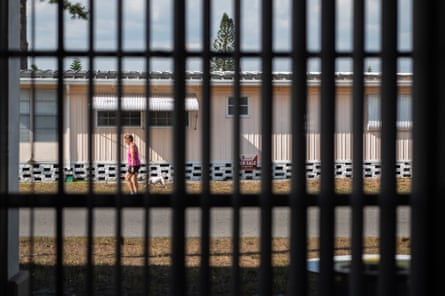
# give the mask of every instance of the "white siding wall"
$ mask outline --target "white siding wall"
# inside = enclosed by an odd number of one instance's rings
[[[226,114],[227,97],[232,94],[232,87],[215,86],[212,90],[211,141],[211,161],[228,161],[233,159],[232,153],[233,139],[233,119]],[[70,157],[72,162],[88,161],[87,111],[86,86],[72,86],[70,96]],[[291,160],[291,145],[292,139],[290,133],[291,116],[290,111],[290,88],[284,87],[277,87],[274,94],[272,160]],[[244,86],[241,94],[249,97],[249,115],[241,118],[241,153],[248,154],[261,154],[261,131],[260,86]],[[345,161],[352,159],[351,88],[338,88],[337,95],[335,150],[335,159]],[[320,160],[320,122],[319,113],[320,107],[318,87],[309,87],[308,92],[308,109],[306,146],[307,150],[307,160],[312,161]],[[125,148],[121,139],[117,139],[116,131],[109,128],[96,128],[93,139],[94,161],[116,161],[117,145],[122,145],[123,150],[122,160],[125,160]],[[148,158],[153,161],[172,161],[172,128],[151,128],[151,143]],[[186,129],[187,135],[187,161],[201,161],[201,153],[202,109],[198,112],[190,112],[190,127]],[[380,134],[378,130],[365,130],[364,139],[364,154],[365,160],[370,161],[380,160]],[[410,160],[412,156],[412,143],[410,131],[400,129],[397,142],[397,155],[399,160]],[[35,161],[57,161],[57,143],[35,143]],[[147,158],[145,154],[145,130],[141,128],[123,129],[123,133],[133,133],[143,160]],[[20,143],[20,162],[26,162],[30,157],[30,143]],[[197,95],[201,109],[200,88],[196,86],[188,92]],[[153,93],[170,93],[168,88],[157,87]],[[143,94],[143,86],[131,90]],[[99,88],[98,92],[105,90]]]
[[[376,132],[366,132],[365,135],[365,150],[364,154],[365,160],[372,161],[380,160],[381,150],[381,142],[380,133]]]
[[[413,155],[412,154],[412,135],[410,131],[402,131],[398,133],[397,152],[397,158],[400,160],[404,160],[404,161],[408,160],[412,160]]]
[[[34,160],[40,162],[56,162],[58,159],[58,146],[56,142],[48,142],[38,141],[34,142],[33,147],[29,141],[21,141],[19,145],[19,163],[25,163],[31,160],[32,148],[34,152]],[[56,91],[53,87],[37,87],[35,92],[36,96],[43,97],[50,97],[48,98],[55,101]],[[29,99],[31,95],[31,90],[28,88],[22,88],[20,92],[20,96]]]
[[[78,91],[71,95],[71,153],[72,162],[88,160],[88,141],[87,100],[85,95],[82,91]],[[126,161],[126,148],[123,139],[118,139],[116,129],[112,128],[98,128],[94,122],[93,151],[94,155],[92,160],[99,161],[117,161],[117,145],[121,145],[122,149],[122,153],[121,160]],[[172,134],[173,129],[170,127],[164,127],[160,128],[151,128],[151,146],[149,150],[149,159],[152,161],[169,161],[173,159]],[[198,130],[194,130],[196,119],[196,112],[190,112],[189,122],[191,127],[186,128],[187,136],[187,160],[199,160],[200,150]],[[145,152],[145,128],[123,128],[122,133],[122,137],[126,133],[133,134],[135,143],[138,145],[140,156],[144,162],[147,158]]]
[[[365,160],[375,161],[380,160],[381,154],[381,136],[379,131],[370,131],[365,133]],[[403,130],[398,132],[396,146],[397,160],[403,161],[407,161],[412,160],[412,145],[411,132],[409,131]]]

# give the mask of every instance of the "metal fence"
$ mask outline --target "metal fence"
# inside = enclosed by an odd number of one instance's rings
[[[1,1],[0,8],[0,158],[1,219],[0,240],[1,258],[8,258],[8,209],[23,208],[53,208],[56,212],[56,294],[64,295],[63,266],[63,209],[78,207],[87,209],[87,273],[86,290],[88,295],[94,294],[93,231],[94,209],[112,207],[116,209],[115,282],[114,292],[119,295],[123,293],[121,263],[122,211],[125,207],[145,209],[144,230],[145,252],[144,257],[145,295],[150,287],[148,256],[150,208],[172,208],[172,230],[171,295],[185,295],[187,290],[187,270],[185,264],[185,210],[193,206],[201,209],[200,295],[211,295],[210,246],[210,213],[212,208],[227,207],[233,211],[232,267],[230,295],[241,295],[240,244],[240,212],[243,207],[258,207],[261,215],[259,295],[273,295],[272,236],[272,209],[281,205],[290,209],[290,264],[288,270],[288,295],[305,295],[308,287],[307,262],[307,227],[308,207],[313,206],[320,208],[320,266],[319,295],[333,295],[335,279],[334,264],[335,207],[351,206],[352,270],[349,276],[349,295],[366,295],[363,263],[364,211],[365,206],[379,206],[380,256],[378,283],[378,295],[396,295],[396,209],[403,205],[411,207],[411,270],[409,278],[410,295],[445,295],[442,281],[444,257],[440,229],[444,223],[443,176],[445,140],[443,133],[445,106],[444,62],[445,4],[441,1],[427,1],[413,0],[413,51],[398,51],[398,11],[403,10],[395,0],[381,2],[381,51],[365,51],[365,0],[353,0],[353,49],[349,51],[336,51],[336,1],[321,0],[321,51],[308,50],[307,1],[292,1],[291,50],[278,52],[273,49],[273,1],[261,0],[261,51],[242,51],[240,44],[240,34],[236,34],[234,52],[227,54],[214,52],[211,48],[211,0],[202,0],[202,50],[186,50],[186,1],[174,0],[174,50],[151,50],[150,20],[151,12],[150,0],[146,0],[146,38],[144,51],[125,51],[123,45],[123,0],[117,0],[117,50],[95,50],[95,22],[88,21],[88,51],[65,51],[64,20],[66,16],[62,5],[58,5],[58,41],[56,50],[31,50],[23,52],[8,45],[12,27],[8,25],[11,1]],[[51,57],[57,60],[57,72],[63,73],[65,58],[74,57],[88,58],[88,69],[94,69],[94,60],[103,57],[117,58],[117,97],[123,96],[122,71],[124,57],[145,58],[147,74],[151,70],[151,59],[157,57],[172,58],[174,65],[174,161],[175,175],[174,192],[167,197],[148,193],[131,200],[119,188],[116,194],[95,195],[90,181],[88,194],[69,194],[65,192],[63,178],[58,179],[58,193],[44,195],[12,193],[8,189],[8,143],[17,139],[8,139],[8,112],[9,82],[14,70],[9,68],[9,61],[23,57]],[[211,193],[209,175],[203,174],[201,194],[191,194],[186,191],[185,176],[185,142],[184,117],[184,103],[178,99],[186,97],[185,71],[188,58],[201,59],[203,76],[202,101],[202,172],[209,171],[210,161],[211,103],[210,58],[214,56],[231,56],[234,60],[233,96],[235,100],[233,135],[234,189],[231,195],[216,195]],[[262,84],[261,90],[262,178],[260,194],[241,194],[238,156],[240,152],[240,71],[242,58],[256,58],[261,60]],[[271,146],[273,98],[272,78],[273,62],[277,58],[287,58],[292,63],[292,190],[286,196],[272,193]],[[353,60],[353,189],[351,194],[336,194],[334,181],[335,77],[335,63],[339,57]],[[364,66],[366,58],[381,58],[382,128],[382,165],[381,192],[377,194],[364,194],[362,171],[363,154]],[[395,168],[397,100],[397,66],[399,58],[411,58],[413,63],[414,172],[412,195],[400,195],[396,189]],[[307,103],[306,64],[310,58],[321,59],[321,189],[319,195],[306,192],[306,172],[305,119]],[[64,125],[64,76],[58,74],[58,150],[59,168],[63,167]],[[91,164],[93,124],[92,98],[94,94],[93,72],[91,72],[88,88],[89,107],[89,153]],[[241,32],[241,1],[234,0],[235,32]],[[0,267],[1,291],[6,291],[8,261],[2,260]],[[94,18],[99,7],[92,0],[88,2],[90,20]],[[118,139],[122,134],[121,117],[118,111]],[[146,97],[150,96],[150,78],[146,76]],[[145,142],[150,143],[150,128],[146,128]],[[118,110],[123,109],[119,99]],[[121,154],[119,144],[117,155]]]

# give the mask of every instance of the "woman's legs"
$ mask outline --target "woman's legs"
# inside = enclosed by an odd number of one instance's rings
[[[132,188],[133,189],[132,192],[137,193],[138,191],[137,177],[137,173],[135,173],[130,176],[130,180]]]
[[[131,194],[132,193],[134,192],[132,186],[131,177],[132,179],[132,173],[131,175],[128,171],[125,176],[125,180],[127,184]]]

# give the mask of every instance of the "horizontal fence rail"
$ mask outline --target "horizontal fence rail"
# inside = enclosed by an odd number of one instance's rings
[[[368,3],[363,0],[350,0],[352,45],[350,50],[338,50],[338,13],[342,1],[320,0],[319,7],[320,50],[309,45],[311,1],[289,1],[290,45],[288,50],[276,50],[274,46],[277,1],[262,0],[257,3],[259,10],[260,50],[244,49],[244,7],[249,2],[232,0],[234,25],[233,48],[227,51],[212,48],[215,1],[204,0],[199,3],[202,49],[188,49],[187,1],[171,0],[172,25],[172,49],[152,49],[156,36],[152,27],[155,1],[144,0],[143,49],[129,50],[125,47],[125,0],[116,0],[106,5],[114,5],[116,49],[96,49],[98,27],[96,21],[101,9],[97,1],[87,0],[87,46],[85,50],[70,50],[68,46],[66,1],[56,2],[56,49],[36,49],[36,1],[28,2],[30,47],[21,50],[11,40],[19,31],[7,22],[19,18],[18,2],[7,0],[0,3],[0,290],[14,296],[11,270],[18,272],[18,255],[19,241],[16,234],[18,227],[17,210],[30,209],[29,255],[30,284],[27,288],[28,296],[37,292],[33,278],[36,268],[34,211],[46,208],[54,209],[55,240],[54,255],[54,295],[65,295],[70,281],[66,268],[65,211],[78,208],[87,210],[85,243],[79,246],[85,254],[83,285],[87,296],[104,293],[96,283],[101,267],[96,261],[95,210],[113,208],[114,221],[112,281],[108,292],[114,295],[127,295],[124,279],[128,278],[125,252],[130,247],[124,236],[124,209],[142,209],[143,213],[141,263],[142,295],[156,295],[151,237],[152,209],[171,209],[170,257],[165,272],[169,278],[168,288],[171,295],[213,295],[220,291],[215,290],[216,270],[213,265],[212,210],[222,208],[230,209],[230,258],[229,275],[219,280],[228,282],[226,295],[245,295],[247,270],[243,265],[242,211],[247,208],[259,209],[258,266],[255,270],[256,295],[316,295],[360,295],[443,295],[443,244],[435,243],[444,221],[443,153],[445,135],[441,124],[445,113],[444,64],[445,5],[440,1],[381,1],[378,14],[381,19],[379,49],[366,49]],[[112,58],[115,63],[114,85],[105,87],[114,90],[117,100],[114,134],[118,144],[128,132],[123,102],[127,89],[124,73],[126,58],[140,58],[144,69],[138,77],[146,99],[140,128],[145,147],[137,152],[148,157],[156,139],[152,134],[150,101],[158,85],[151,73],[158,58],[170,61],[173,70],[168,77],[173,102],[172,129],[165,129],[170,136],[173,185],[170,194],[150,193],[150,175],[143,180],[144,191],[129,195],[123,188],[125,182],[120,176],[128,172],[121,155],[127,155],[123,145],[117,144],[112,153],[116,163],[116,192],[97,194],[94,179],[96,116],[93,99],[101,90],[96,68],[99,59]],[[32,180],[31,193],[18,192],[18,177],[10,174],[19,162],[13,150],[19,143],[20,94],[18,61],[24,58],[33,65],[40,58],[54,58],[55,67],[48,78],[55,93],[56,164],[58,171],[56,192],[38,193]],[[72,137],[68,126],[66,62],[74,57],[87,61],[86,69],[82,71],[86,90],[85,129],[87,164],[86,193],[67,193],[64,165],[72,159],[65,149]],[[218,194],[212,191],[211,172],[214,144],[216,92],[211,61],[217,58],[230,60],[233,67],[225,77],[230,88],[227,98],[233,99],[230,129],[226,131],[230,138],[231,193]],[[290,90],[288,107],[290,152],[290,192],[285,194],[273,192],[273,137],[276,114],[275,61],[288,61],[290,71],[287,75]],[[412,61],[413,122],[404,132],[412,129],[413,155],[412,193],[399,193],[396,176],[398,123],[398,69],[400,60]],[[381,123],[377,128],[381,152],[381,186],[377,193],[366,193],[363,174],[366,122],[366,64],[371,58],[381,61],[381,72],[376,74],[381,101],[380,105]],[[338,103],[337,64],[341,60],[350,60],[351,118],[352,191],[346,193],[336,192],[335,147]],[[189,135],[185,123],[191,75],[187,70],[191,60],[200,62],[199,86],[194,89],[200,97],[199,138],[201,180],[199,194],[187,190],[187,143]],[[321,172],[318,193],[308,192],[306,138],[309,131],[309,65],[313,60],[320,63],[318,104]],[[242,133],[247,118],[257,118],[258,141],[261,163],[259,193],[242,193],[240,156],[244,139]],[[274,210],[281,207],[289,210],[288,263],[285,267],[285,291],[277,291],[274,236]],[[411,212],[410,260],[411,268],[402,287],[398,283],[397,251],[397,209],[407,206]],[[336,263],[336,210],[341,207],[351,208],[350,245],[346,251],[351,254],[351,262],[342,287]],[[368,206],[378,208],[378,260],[375,276],[370,279],[365,260],[365,210]],[[258,60],[258,110],[244,117],[242,102],[246,86],[242,80],[244,61]],[[318,208],[318,270],[316,279],[308,270],[308,210]],[[199,209],[200,228],[196,270],[188,263],[187,211],[190,207]],[[30,81],[29,128],[33,138],[40,123],[33,114],[39,104],[36,91],[44,87],[36,84],[40,69],[27,69],[21,73]],[[406,2],[413,6],[413,15],[408,17],[412,28],[413,49],[400,49],[400,19]],[[34,156],[36,147],[33,140],[29,149]],[[428,262],[433,262],[433,269],[429,269]]]
[[[43,195],[39,194],[30,195],[14,194],[2,195],[2,200],[0,206],[13,208],[24,207],[50,207],[54,206],[54,198],[59,196],[64,198],[63,205],[68,208],[73,207],[84,207],[90,204],[94,207],[115,207],[118,202],[114,200],[115,194],[96,194],[92,196],[83,194],[61,194],[56,193]],[[173,202],[173,196],[162,194],[150,194],[150,207],[170,207]],[[210,207],[231,207],[230,195],[226,194],[209,194],[208,199]],[[239,206],[245,207],[254,206],[259,206],[260,202],[260,195],[243,193],[238,200]],[[123,207],[139,207],[144,205],[145,199],[137,197],[132,199],[128,199],[129,195],[124,195],[118,198]],[[271,206],[275,207],[284,206],[289,206],[288,195],[270,193]],[[189,207],[199,207],[201,194],[183,193],[184,199],[184,206]],[[350,205],[350,195],[345,194],[339,195],[334,193],[331,197],[335,206],[345,206]],[[315,194],[303,194],[302,198],[305,199],[307,206],[317,206],[319,201],[319,195]],[[394,197],[396,204],[402,206],[410,205],[410,199],[408,194],[395,194]],[[364,206],[373,206],[378,205],[378,194],[369,194],[364,196]]]

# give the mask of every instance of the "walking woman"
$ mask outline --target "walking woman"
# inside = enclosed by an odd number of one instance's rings
[[[137,194],[138,189],[137,185],[137,180],[138,172],[140,168],[140,161],[139,156],[138,149],[137,145],[133,141],[133,136],[128,134],[124,136],[125,143],[128,148],[127,154],[128,164],[128,170],[125,176],[125,179],[128,185],[131,195]]]

